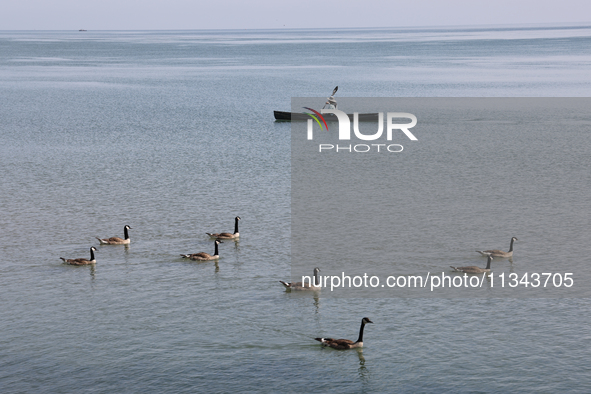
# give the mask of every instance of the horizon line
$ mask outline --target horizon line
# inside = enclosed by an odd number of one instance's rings
[[[429,25],[388,26],[360,27],[285,27],[239,28],[191,28],[169,29],[90,29],[86,28],[54,29],[0,29],[0,32],[39,32],[43,31],[58,32],[110,32],[121,31],[128,32],[151,31],[257,31],[266,30],[270,31],[283,30],[337,30],[341,29],[346,30],[379,30],[392,29],[396,30],[413,29],[422,29],[461,28],[482,29],[498,27],[541,27],[545,26],[568,27],[591,27],[591,21],[579,21],[577,22],[527,22],[513,23],[469,24]]]

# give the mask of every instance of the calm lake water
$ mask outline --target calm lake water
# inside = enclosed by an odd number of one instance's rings
[[[591,26],[508,26],[493,28],[126,32],[0,32],[0,386],[2,393],[109,392],[445,392],[591,392],[590,299],[578,293],[571,298],[334,298],[285,292],[278,280],[290,279],[291,213],[290,123],[274,122],[272,110],[290,110],[291,98],[326,96],[339,84],[339,97],[588,97],[591,92]],[[479,248],[507,248],[510,236],[520,237],[512,268],[518,273],[526,263],[544,255],[544,263],[583,267],[589,256],[591,212],[585,197],[590,190],[589,138],[568,136],[550,162],[528,152],[525,169],[509,166],[521,152],[510,148],[489,159],[471,139],[463,155],[440,135],[436,167],[465,168],[471,179],[477,179],[479,165],[490,179],[511,178],[511,170],[539,178],[539,188],[516,191],[516,197],[536,195],[536,203],[511,205],[510,190],[496,190],[485,205],[515,219],[480,232],[477,220],[462,243],[454,237],[469,218],[483,213],[462,198],[438,215],[433,194],[442,193],[442,205],[457,194],[453,173],[438,181],[436,187],[398,196],[431,209],[434,222],[451,220],[424,235],[450,253],[436,264],[422,242],[404,242],[401,253],[425,260],[421,270],[453,264],[481,265],[486,261],[473,252]],[[213,252],[213,243],[204,232],[233,231],[234,217],[240,215],[240,240],[221,243],[219,262],[191,262],[180,258],[179,253]],[[365,328],[365,349],[342,352],[321,348],[313,338],[323,336],[355,339],[363,316],[375,322]],[[130,225],[131,246],[99,246],[95,237],[123,236],[123,226]],[[64,266],[59,258],[88,257],[90,245],[97,246],[96,266]],[[421,233],[421,227],[412,228],[413,212],[403,214],[396,234]],[[555,255],[537,249],[544,237],[561,246],[560,236],[570,239]],[[535,224],[548,208],[547,228]],[[475,184],[472,202],[486,197]]]

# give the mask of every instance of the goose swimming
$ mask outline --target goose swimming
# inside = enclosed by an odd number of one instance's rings
[[[515,241],[519,240],[515,237],[512,237],[510,241],[510,246],[509,251],[505,252],[501,250],[495,249],[497,250],[492,250],[476,251],[479,253],[484,256],[491,255],[494,257],[508,258],[513,256],[513,247],[514,241]]]
[[[79,258],[75,259],[66,259],[62,257],[59,258],[65,262],[63,263],[66,263],[72,265],[86,265],[95,264],[96,260],[94,255],[94,251],[98,250],[93,246],[91,247],[90,248],[90,259]]]
[[[221,233],[205,233],[208,235],[213,238],[224,239],[234,239],[239,237],[238,222],[242,219],[239,216],[235,217],[235,225],[234,234],[225,232]]]
[[[129,229],[133,229],[129,226],[127,224],[124,228],[124,239],[118,237],[114,237],[103,239],[97,237],[95,238],[99,241],[101,245],[105,245],[107,244],[112,245],[129,244],[130,242],[130,238],[128,232]]]
[[[492,254],[489,254],[488,257],[487,264],[486,268],[482,268],[477,266],[472,266],[458,267],[450,266],[454,271],[458,271],[470,274],[477,274],[486,272],[490,272],[491,267],[491,263],[493,259],[493,258]]]
[[[317,266],[314,270],[313,279],[314,277],[314,285],[309,283],[295,282],[285,282],[280,280],[279,282],[283,284],[287,290],[306,291],[317,291],[321,290],[320,283],[320,279],[319,274],[320,270]]]
[[[346,339],[320,338],[315,338],[315,340],[321,342],[323,346],[333,347],[334,349],[343,350],[363,347],[363,338],[364,328],[367,323],[373,323],[368,317],[364,317],[361,322],[358,340],[354,342],[350,340]]]
[[[203,252],[192,254],[182,254],[180,255],[184,258],[188,258],[192,260],[205,261],[215,260],[219,259],[220,255],[219,257],[218,245],[223,242],[218,239],[216,239],[214,243],[215,243],[215,250],[214,255],[211,255],[207,253]]]

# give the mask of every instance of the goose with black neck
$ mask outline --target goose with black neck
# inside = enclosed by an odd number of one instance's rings
[[[350,340],[346,339],[320,338],[315,338],[315,340],[321,342],[322,346],[329,347],[339,350],[344,350],[363,347],[363,340],[364,328],[367,323],[373,323],[368,317],[364,317],[361,322],[358,340],[354,342]]]

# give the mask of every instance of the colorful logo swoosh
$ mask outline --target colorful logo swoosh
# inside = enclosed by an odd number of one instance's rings
[[[322,125],[319,120],[318,117],[321,119],[328,132],[328,127],[326,122],[323,116],[317,111],[311,108],[307,107],[302,107],[305,109],[312,111],[315,115],[305,112],[305,114],[307,114],[313,118],[319,125],[321,127],[321,131],[323,129]]]

